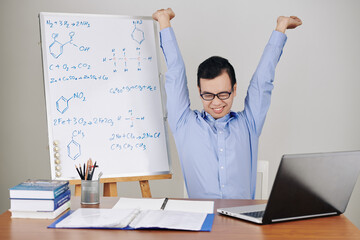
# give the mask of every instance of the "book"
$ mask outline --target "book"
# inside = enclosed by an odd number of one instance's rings
[[[16,211],[10,210],[11,212],[11,218],[25,218],[44,219],[53,219],[57,217],[65,211],[70,208],[71,204],[70,205],[70,201],[68,201],[54,211]]]
[[[10,199],[10,210],[15,211],[54,211],[65,203],[70,200],[71,196],[71,192],[69,188],[68,190],[59,196],[54,199],[34,199],[24,198],[18,199],[20,198],[14,198]]]
[[[42,199],[54,199],[69,189],[69,181],[49,180],[28,180],[15,186],[9,189],[10,193],[10,198],[21,198]]]

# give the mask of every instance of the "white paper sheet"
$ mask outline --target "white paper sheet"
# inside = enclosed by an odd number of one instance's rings
[[[137,209],[107,209],[85,208],[80,208],[60,222],[55,226],[58,228],[92,228],[90,227],[99,228],[106,228],[117,227],[122,228],[128,226],[131,221],[141,212]]]
[[[113,209],[131,209],[150,210],[159,210],[161,207],[164,201],[164,198],[160,199],[154,199],[144,198],[140,199],[134,198],[120,198],[118,202],[114,205]]]
[[[207,213],[211,214],[214,213],[214,202],[212,201],[202,201],[182,200],[168,200],[167,204],[165,208],[166,211],[181,211],[199,213]]]
[[[154,227],[170,229],[187,230],[191,230],[196,231],[200,230],[207,215],[206,213],[183,212],[175,211],[153,210],[142,211],[130,224],[130,227],[135,228],[152,228]]]

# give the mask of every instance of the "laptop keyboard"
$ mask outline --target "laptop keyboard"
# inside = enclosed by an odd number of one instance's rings
[[[265,211],[255,211],[257,212],[252,212],[240,213],[244,215],[253,217],[258,218],[262,218],[264,214]]]

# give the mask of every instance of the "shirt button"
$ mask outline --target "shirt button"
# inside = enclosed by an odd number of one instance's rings
[[[223,188],[226,186],[222,185],[220,186]]]
[[[220,151],[222,152],[223,150],[221,147]]]
[[[223,165],[222,167],[221,165],[221,169],[224,169]]]
[[[224,132],[220,131],[219,130],[219,134],[222,134]]]

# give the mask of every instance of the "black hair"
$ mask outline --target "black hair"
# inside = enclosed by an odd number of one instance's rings
[[[235,72],[233,67],[229,62],[227,59],[217,56],[212,56],[201,63],[198,68],[197,77],[197,84],[200,89],[200,78],[207,79],[212,79],[220,75],[225,71],[229,76],[231,81],[231,83],[232,89],[236,82]]]

